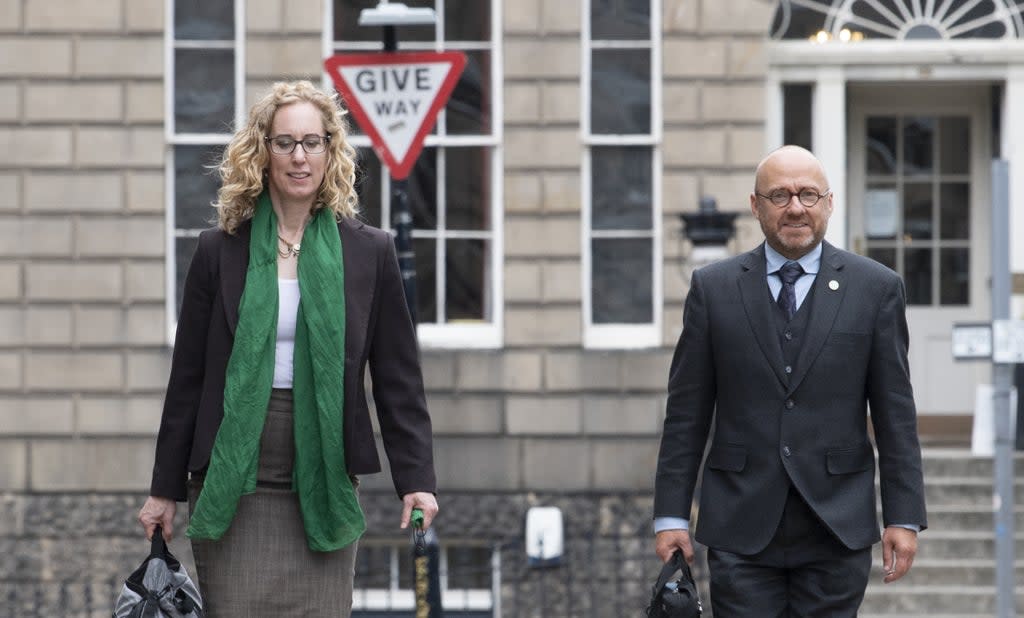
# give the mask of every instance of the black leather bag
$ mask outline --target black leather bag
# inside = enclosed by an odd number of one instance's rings
[[[161,527],[157,525],[152,537],[150,554],[126,580],[115,602],[112,618],[204,618],[202,600],[198,590],[182,565],[169,551],[163,538]]]
[[[652,590],[652,599],[646,611],[647,618],[698,618],[702,612],[702,607],[692,574],[680,551],[676,551],[668,562],[663,566],[657,581]],[[671,581],[676,572],[680,573],[679,579]]]

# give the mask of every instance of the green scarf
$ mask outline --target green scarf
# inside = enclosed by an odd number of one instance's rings
[[[345,465],[342,420],[344,400],[345,317],[344,271],[338,228],[330,210],[322,207],[313,215],[304,232],[298,274],[301,298],[297,318],[293,366],[294,434],[296,450],[293,481],[299,499],[308,545],[313,551],[334,551],[357,541],[365,529],[365,521]],[[204,485],[189,523],[189,537],[218,540],[230,526],[241,495],[255,492],[261,436],[272,386],[278,313],[277,220],[267,191],[263,192],[257,203],[251,229],[249,262],[233,346],[227,369],[224,397],[224,416],[215,441]]]

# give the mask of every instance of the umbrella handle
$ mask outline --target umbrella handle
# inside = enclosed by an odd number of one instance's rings
[[[424,522],[424,515],[423,511],[419,508],[414,508],[411,513],[411,520],[412,524],[415,529],[422,529]]]

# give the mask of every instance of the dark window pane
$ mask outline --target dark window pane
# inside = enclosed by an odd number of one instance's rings
[[[592,170],[591,175],[592,197],[592,228],[600,230],[622,229],[645,230],[652,228],[652,155],[650,147],[592,147]]]
[[[651,84],[650,49],[630,50],[596,49],[592,51],[591,122],[591,132],[595,134],[649,134],[651,130]]]
[[[216,167],[220,162],[224,147],[220,145],[208,146],[178,145],[174,147],[175,187],[175,229],[203,229],[213,226],[218,216],[211,206],[217,199],[217,191],[220,186],[220,178]]]
[[[398,558],[398,565],[399,579],[398,584],[400,589],[410,590],[414,589],[415,576],[413,559],[410,551],[406,548],[399,548],[397,552]]]
[[[189,49],[176,49],[175,53],[175,82],[174,101],[175,133],[231,133],[234,116],[234,54],[233,50]]]
[[[446,129],[448,134],[455,135],[471,134],[476,135],[491,133],[491,109],[492,105],[490,88],[491,80],[490,51],[466,51],[467,63],[446,106]]]
[[[412,214],[414,229],[435,229],[437,224],[437,152],[436,148],[424,148],[420,154],[406,182],[410,210]],[[396,206],[392,197],[392,211]]]
[[[904,174],[908,175],[930,173],[933,169],[935,119],[930,117],[921,117],[917,118],[905,118],[903,130],[904,140],[904,155],[903,160],[905,165]]]
[[[969,305],[969,250],[965,248],[945,248],[940,251],[940,304],[945,305]]]
[[[864,196],[864,226],[865,236],[870,239],[895,239],[899,233],[900,211],[899,195],[897,187],[891,184],[879,184],[869,183]]]
[[[891,269],[896,270],[897,266],[896,261],[896,250],[892,248],[869,248],[867,252],[868,257],[886,266]]]
[[[480,321],[489,319],[484,305],[488,259],[486,241],[474,239],[448,240],[446,247],[446,316],[448,322],[461,321]]]
[[[941,183],[940,188],[940,230],[942,239],[960,239],[965,240],[969,238],[970,226],[970,218],[969,183]]]
[[[932,208],[932,184],[909,183],[904,186],[904,236],[916,239],[931,239],[934,235]]]
[[[591,0],[591,38],[596,40],[649,39],[651,35],[651,11],[650,0]]]
[[[378,0],[334,0],[334,40],[341,43],[362,42],[382,42],[382,26],[361,26],[357,24],[361,10],[368,8],[375,8],[378,4]],[[435,26],[430,25],[397,26],[398,41],[432,41],[435,37]],[[434,0],[402,0],[402,3],[410,7],[425,7],[434,8]]]
[[[812,112],[811,108],[812,100],[812,87],[808,84],[784,84],[783,88],[784,106],[784,143],[795,145],[810,149],[812,145],[812,128],[811,124]]]
[[[592,319],[595,324],[623,323],[630,324],[643,324],[653,322],[652,275],[652,253],[653,241],[649,239],[592,239]]]
[[[456,546],[447,548],[448,589],[491,589],[491,550],[487,547],[477,547]]]
[[[948,24],[949,27],[961,27],[971,23],[973,27],[956,36],[958,38],[999,38],[1005,35],[1006,28],[998,19],[993,19],[993,7],[991,2],[980,2],[973,5],[953,23]],[[1024,7],[1016,7],[1017,12]],[[1011,2],[1011,6],[1015,3]]]
[[[884,14],[875,8],[880,3],[858,2],[853,2],[851,7],[853,14],[865,20],[886,26],[892,27],[892,21]],[[899,15],[899,13],[892,5],[891,1],[882,0],[880,4],[889,10],[889,14]],[[869,23],[857,23],[857,30],[863,29],[861,27],[873,30]]]
[[[945,117],[940,119],[939,130],[941,143],[940,150],[941,163],[940,168],[940,174],[968,174],[971,148],[970,137],[969,119],[965,117]]]
[[[177,237],[175,241],[176,294],[176,315],[180,313],[184,284],[188,269],[198,244],[198,237],[187,238],[183,237]]]
[[[415,238],[413,242],[415,254],[416,276],[417,320],[421,323],[434,323],[438,322],[436,283],[436,243],[435,239]]]
[[[387,228],[389,224],[382,224],[381,217],[381,165],[374,151],[369,148],[359,148],[357,154],[356,189],[359,196],[360,212],[361,219],[373,226]]]
[[[897,159],[897,122],[895,118],[881,117],[872,117],[867,119],[867,139],[866,148],[867,170],[869,174],[896,175],[897,171],[896,163]]]
[[[908,304],[913,305],[932,305],[932,284],[933,280],[932,249],[906,249],[904,253],[904,278],[907,290]]]
[[[372,41],[381,41],[381,27],[358,26],[359,15],[363,9],[377,7],[377,0],[335,0],[333,16],[334,22],[334,40],[341,42]]]
[[[774,16],[771,28],[771,37],[778,39],[797,39],[806,40],[824,27],[824,15],[821,11],[817,11],[800,6],[796,6],[789,2],[780,2]]]
[[[491,37],[491,0],[445,0],[445,39],[449,41],[489,41]]]
[[[355,569],[356,577],[356,585],[360,588],[367,588],[386,589],[390,588],[390,575],[391,571],[390,564],[392,548],[388,547],[365,545],[361,545],[357,553]]]
[[[174,37],[179,40],[233,40],[235,36],[234,27],[234,0],[175,0],[174,7]]]
[[[489,228],[491,174],[490,149],[486,147],[450,147],[445,149],[446,167],[445,189],[446,199],[446,225],[447,229],[466,230],[485,230]]]

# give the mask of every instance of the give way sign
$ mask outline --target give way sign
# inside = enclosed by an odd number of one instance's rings
[[[378,155],[387,166],[393,178],[402,179],[408,176],[439,113],[448,100],[466,64],[466,55],[460,52],[400,52],[396,53],[353,54],[335,55],[325,60],[325,67],[359,125],[369,136]]]

